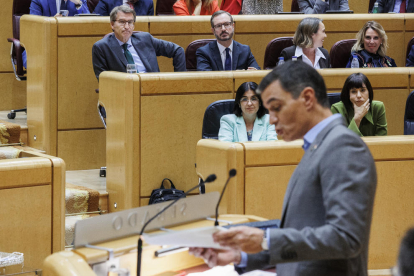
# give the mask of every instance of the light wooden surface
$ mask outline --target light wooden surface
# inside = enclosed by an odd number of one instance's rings
[[[58,276],[71,275],[96,275],[92,271],[89,265],[93,265],[101,262],[105,262],[108,258],[108,252],[100,250],[87,248],[82,248],[71,251],[65,251],[56,253],[48,257],[45,261],[43,275],[47,276],[54,275]],[[159,250],[160,246],[149,245],[144,243],[143,247],[142,266],[142,275],[154,276],[167,271],[177,271],[203,264],[203,260],[190,255],[187,251],[181,252],[158,258],[154,256],[154,251]],[[99,244],[98,246],[113,249],[115,256],[120,256],[120,265],[129,269],[132,275],[135,275],[136,269],[136,247],[138,236],[129,237]],[[234,224],[266,220],[255,216],[233,215],[223,215],[218,218],[231,222]],[[209,220],[201,220],[174,227],[169,227],[169,229],[177,231],[193,228],[212,226],[214,222]]]
[[[369,268],[377,270],[387,269],[395,265],[400,241],[406,231],[414,225],[412,214],[414,210],[414,204],[411,198],[413,192],[411,173],[414,162],[414,136],[388,136],[386,137],[367,137],[363,138],[373,155],[377,169],[378,180],[371,231],[369,250]],[[215,160],[219,159],[221,163],[233,162],[236,166],[240,164],[244,167],[244,174],[239,176],[245,192],[245,214],[261,216],[271,219],[280,218],[287,184],[303,153],[301,140],[288,143],[281,141],[271,142],[233,143],[243,147],[244,154],[239,155],[237,159],[229,158],[225,159],[226,148],[231,144],[212,140],[199,140],[197,147],[197,157],[198,169],[203,175],[211,173],[217,170]],[[215,187],[206,186],[206,192],[213,191]]]
[[[4,160],[0,160],[0,176],[2,180],[0,184],[0,217],[2,231],[0,231],[0,243],[2,247],[2,252],[24,252],[25,265],[29,267],[42,268],[43,260],[52,253],[64,250],[64,204],[65,166],[62,159],[33,152],[21,152],[21,158]]]

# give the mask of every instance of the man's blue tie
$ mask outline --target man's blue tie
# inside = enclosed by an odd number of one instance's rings
[[[226,72],[228,69],[229,71],[232,70],[232,64],[231,57],[229,51],[230,53],[230,49],[228,48],[224,49],[226,50],[226,57],[225,64],[225,68]]]
[[[131,53],[130,52],[127,47],[128,47],[128,44],[126,43],[122,45],[122,46],[124,50],[124,54],[127,60],[127,63],[130,64],[135,64],[134,60]]]
[[[67,10],[67,2],[64,0],[61,1],[60,10]]]

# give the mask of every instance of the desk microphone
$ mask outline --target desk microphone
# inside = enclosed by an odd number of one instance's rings
[[[141,230],[139,235],[138,246],[137,251],[138,249],[137,260],[137,276],[141,276],[141,268],[142,250],[142,246],[143,242],[142,241],[141,236],[144,232],[146,226],[161,214],[168,209],[173,205],[179,200],[183,198],[187,195],[192,191],[200,187],[200,184],[208,183],[212,182],[216,180],[216,175],[214,174],[210,174],[204,182],[202,182],[189,190],[185,192],[185,194],[175,200],[160,211],[145,223]]]
[[[216,208],[215,227],[219,225],[218,220],[218,211],[219,205],[221,201],[223,195],[227,185],[230,179],[235,176],[237,172],[236,169],[231,169],[229,172],[229,176],[224,186],[218,202]]]

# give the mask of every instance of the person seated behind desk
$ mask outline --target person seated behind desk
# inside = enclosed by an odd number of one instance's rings
[[[173,6],[174,13],[179,16],[198,15],[211,15],[217,11],[219,10],[218,4],[217,0],[177,0],[177,1]]]
[[[414,1],[410,0],[377,0],[378,6],[378,13],[390,13],[388,12],[397,13],[413,13],[414,11]]]
[[[93,13],[98,14],[102,16],[109,16],[112,9],[118,6],[122,5],[126,5],[135,10],[137,16],[153,16],[154,14],[153,0],[100,0],[96,7],[95,8]]]
[[[174,71],[186,71],[185,57],[183,48],[173,43],[152,37],[149,33],[144,32],[138,33],[133,33],[136,16],[135,11],[127,6],[123,5],[114,8],[110,15],[111,27],[114,33],[100,40],[93,45],[92,50],[92,59],[94,71],[98,81],[100,73],[104,71],[111,71],[126,72],[126,68],[127,64],[136,64],[138,73],[153,72],[160,72],[157,60],[157,56],[165,56],[173,59]]]
[[[234,108],[234,114],[223,115],[220,121],[219,138],[220,141],[235,142],[258,141],[277,140],[275,126],[269,124],[269,116],[266,112],[260,97],[255,92],[258,86],[255,82],[246,82],[241,84],[236,93]]]
[[[299,7],[300,11],[305,13],[306,14],[322,14],[326,13],[327,10],[331,10],[348,11],[349,7],[348,0],[297,0],[298,2]]]
[[[217,40],[213,41],[202,47],[198,48],[196,52],[197,62],[197,71],[212,71],[235,70],[260,70],[260,68],[251,52],[250,47],[239,43],[233,40],[234,30],[234,21],[232,17],[228,12],[220,10],[214,13],[211,17],[210,21],[211,25],[211,29]]]
[[[322,48],[324,40],[327,36],[325,32],[325,27],[321,19],[308,17],[301,20],[296,30],[293,40],[294,46],[286,47],[281,53],[281,55],[285,61],[291,60],[293,56],[297,56],[299,61],[301,60],[316,69],[326,68],[330,68],[330,57],[328,52],[326,49]]]
[[[341,101],[332,105],[331,108],[332,113],[338,113],[342,114],[349,128],[360,136],[383,136],[387,135],[387,124],[384,104],[379,101],[373,101],[373,89],[367,77],[361,73],[353,73],[346,80],[341,93]]]
[[[352,48],[350,58],[346,68],[350,68],[353,59],[353,55],[356,54],[358,59],[359,65],[360,68],[373,67],[397,67],[397,66],[394,60],[386,55],[386,52],[388,47],[387,36],[382,26],[378,23],[374,21],[368,21],[357,34],[356,37],[357,41]]]
[[[409,54],[406,60],[406,67],[414,67],[414,45],[413,45],[410,50]]]

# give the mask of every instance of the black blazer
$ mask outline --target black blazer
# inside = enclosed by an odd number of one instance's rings
[[[393,12],[395,4],[395,0],[377,0],[378,4],[378,13],[384,13]],[[412,0],[410,0],[406,9],[407,14],[408,13],[413,13],[414,11],[414,1]]]
[[[321,58],[319,61],[319,65],[321,69],[326,68],[330,68],[330,57],[328,51],[325,49],[320,47],[319,49],[321,50],[326,59]],[[281,53],[281,56],[284,57],[284,60],[287,61],[292,59],[292,55],[293,57],[295,54],[296,46],[294,45],[284,49]],[[302,60],[302,56],[301,56],[297,58],[299,59],[297,60]]]
[[[145,66],[147,72],[160,72],[157,60],[157,56],[164,56],[169,58],[173,58],[174,71],[186,71],[185,55],[183,48],[173,43],[152,37],[149,33],[143,32],[139,33],[133,33],[131,37],[132,43],[137,53]],[[124,55],[121,47],[116,39],[114,33],[94,43],[92,50],[92,58],[94,71],[97,78],[99,81],[99,74],[104,71],[111,71],[126,72],[127,61]]]
[[[208,44],[204,46],[199,48],[196,52],[197,62],[197,71],[222,71],[224,70],[218,47],[216,41],[213,41]],[[237,42],[233,40],[232,66],[232,70],[245,70],[249,67],[254,67],[259,70],[261,70],[255,59],[248,45],[244,45]]]
[[[100,0],[94,10],[94,13],[103,16],[109,16],[111,11],[114,7],[119,6],[123,4],[123,0]],[[135,3],[134,4],[134,9],[136,13],[137,16],[145,15],[149,16],[153,16],[154,14],[153,0],[141,0]]]

